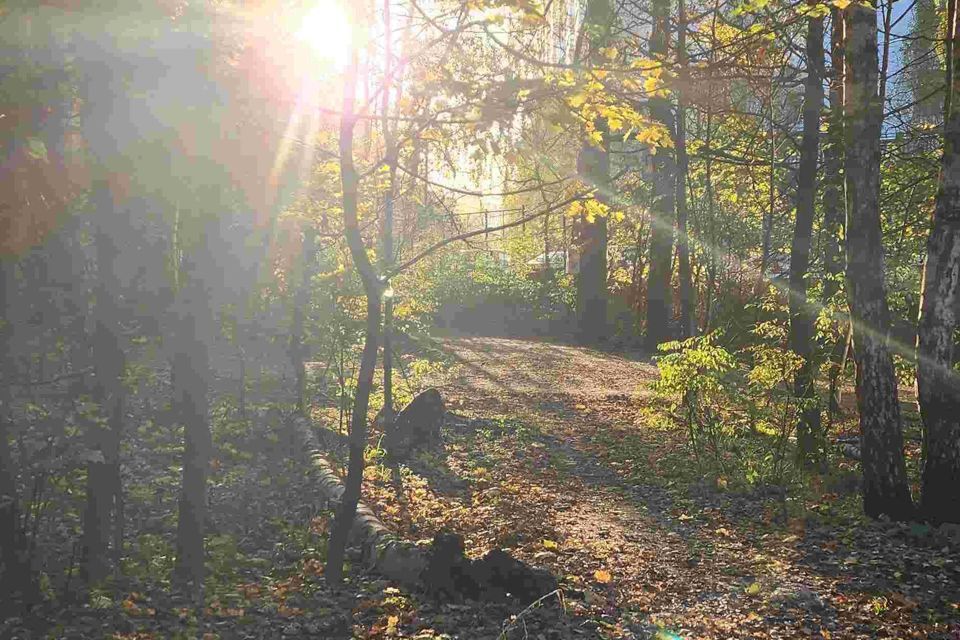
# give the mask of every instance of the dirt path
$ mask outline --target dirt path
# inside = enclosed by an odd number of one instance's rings
[[[918,597],[894,584],[905,576],[887,567],[860,569],[878,563],[863,556],[843,531],[827,529],[796,517],[779,520],[781,502],[761,494],[735,495],[696,483],[682,486],[670,478],[671,468],[693,464],[676,429],[657,426],[649,406],[652,399],[647,384],[656,378],[656,367],[647,362],[577,347],[523,340],[464,336],[440,339],[440,347],[457,363],[441,386],[453,416],[443,459],[427,459],[408,480],[404,501],[385,507],[384,517],[411,534],[429,534],[442,526],[462,531],[474,554],[499,545],[552,570],[564,580],[573,608],[592,614],[593,626],[581,632],[612,637],[648,637],[660,627],[686,638],[909,637],[919,628],[925,638],[949,627],[950,622],[930,627],[917,624]],[[895,557],[910,557],[909,543],[888,527],[855,535],[877,535],[866,543],[886,547]],[[935,597],[954,598],[960,574],[941,574]],[[389,503],[382,491],[374,500]]]

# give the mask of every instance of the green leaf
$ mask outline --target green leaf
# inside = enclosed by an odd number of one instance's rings
[[[44,162],[48,162],[48,154],[46,145],[41,139],[34,137],[27,138],[26,149],[31,158]]]

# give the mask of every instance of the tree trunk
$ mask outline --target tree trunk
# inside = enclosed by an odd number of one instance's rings
[[[858,2],[847,7],[846,72],[846,125],[845,167],[848,208],[846,237],[848,296],[854,330],[857,398],[862,442],[863,498],[865,512],[872,517],[886,515],[896,520],[909,519],[913,514],[913,506],[907,482],[903,451],[903,441],[897,385],[892,359],[884,335],[890,325],[884,279],[884,261],[879,209],[880,142],[882,113],[877,92],[877,39],[876,10]]]
[[[947,68],[948,97],[945,101],[944,147],[932,229],[928,240],[919,319],[917,384],[919,405],[924,427],[924,453],[921,506],[923,515],[931,521],[960,523],[960,376],[955,367],[957,360],[955,337],[958,326],[957,310],[960,293],[960,111],[954,103],[960,87],[957,72],[960,56],[957,28],[957,0],[950,0],[948,9]]]
[[[823,97],[822,81],[824,62],[823,39],[823,18],[808,19],[806,42],[807,73],[803,111],[803,130],[799,161],[795,226],[791,250],[789,302],[790,324],[789,342],[791,350],[803,360],[794,379],[794,392],[799,408],[799,420],[797,428],[798,454],[804,464],[815,463],[821,456],[820,409],[815,387],[814,336],[816,313],[807,299],[807,285],[806,278],[809,265],[816,195],[817,164],[819,152],[819,131]]]
[[[689,160],[686,147],[686,108],[682,93],[689,85],[689,74],[687,70],[686,33],[687,26],[684,0],[679,0],[678,37],[677,48],[680,67],[680,84],[677,113],[675,144],[677,161],[676,182],[677,233],[678,251],[678,271],[679,283],[681,338],[687,338],[696,334],[696,303],[692,279],[690,255],[691,238],[688,231],[688,216],[687,183],[689,171]]]
[[[184,447],[177,535],[175,577],[179,586],[192,590],[195,597],[200,597],[204,576],[204,541],[207,505],[207,476],[212,447],[212,440],[209,421],[209,365],[208,343],[213,337],[213,318],[201,268],[200,254],[205,248],[190,249],[183,260],[181,275],[182,279],[176,307],[175,333],[171,337],[174,349],[172,372],[175,414],[184,431]]]
[[[578,222],[579,236],[580,268],[577,280],[577,327],[580,341],[587,344],[594,343],[605,337],[607,330],[607,263],[608,223],[605,217],[597,216],[592,222],[582,216]],[[597,147],[588,141],[583,142],[577,160],[578,171],[582,179],[597,190],[595,198],[605,202],[610,196],[608,140],[604,139]],[[583,29],[588,38],[588,58],[597,58],[599,50],[604,46],[611,26],[612,16],[608,0],[588,0]],[[606,124],[597,127],[606,134]]]
[[[823,221],[822,230],[825,280],[823,285],[821,302],[825,306],[829,305],[839,290],[843,271],[843,263],[840,245],[845,216],[845,203],[843,173],[843,161],[844,45],[844,14],[834,7],[831,11],[832,28],[831,43],[832,77],[830,81],[829,102],[830,107],[828,137],[824,152],[824,162],[825,185],[823,196]],[[833,346],[829,355],[829,416],[835,416],[840,410],[840,380],[842,373],[841,364],[847,340],[846,331],[842,331]]]
[[[651,209],[651,234],[647,299],[646,348],[654,352],[659,344],[669,339],[669,322],[672,308],[670,283],[673,240],[673,226],[676,191],[675,175],[676,171],[674,158],[667,149],[659,149],[653,160],[654,169],[653,202]],[[650,39],[650,54],[655,59],[665,59],[668,51],[670,12],[670,0],[654,0],[652,6],[653,29]],[[674,120],[669,98],[656,97],[649,100],[651,116],[674,135]]]
[[[296,377],[297,393],[296,406],[298,412],[303,413],[305,409],[306,379],[306,367],[305,363],[307,352],[305,344],[305,322],[307,310],[309,306],[311,281],[313,273],[313,265],[316,259],[316,231],[309,222],[303,232],[303,242],[301,258],[301,276],[294,299],[293,319],[290,338],[290,355]]]
[[[776,200],[776,135],[774,117],[774,78],[771,77],[769,87],[768,115],[769,157],[768,180],[768,205],[762,224],[762,238],[760,272],[757,282],[757,295],[763,295],[766,291],[768,286],[767,281],[767,274],[771,256],[775,206]]]
[[[354,264],[360,275],[366,296],[367,308],[365,341],[359,368],[349,435],[349,461],[344,490],[329,539],[326,578],[329,585],[338,585],[342,579],[346,544],[361,496],[367,428],[367,415],[377,356],[380,328],[380,305],[381,285],[368,258],[359,226],[357,207],[359,178],[353,160],[353,140],[356,118],[353,111],[356,86],[357,54],[355,49],[351,54],[351,63],[346,73],[339,141],[344,233]]]
[[[87,428],[87,444],[91,458],[87,464],[86,508],[84,518],[82,553],[82,572],[87,585],[92,586],[104,580],[110,573],[109,549],[112,531],[120,526],[120,511],[121,497],[119,455],[124,409],[124,390],[122,379],[126,365],[119,325],[121,311],[119,302],[120,286],[118,275],[119,242],[116,233],[117,225],[123,223],[120,217],[128,214],[116,210],[110,187],[104,180],[94,185],[92,196],[97,218],[95,237],[98,271],[94,317],[93,349],[95,378],[94,396],[99,406],[102,420],[90,422]]]
[[[388,273],[393,266],[394,252],[393,240],[394,230],[394,210],[397,193],[396,182],[398,159],[394,130],[390,121],[390,101],[393,85],[393,33],[391,27],[391,0],[383,0],[384,31],[384,84],[382,88],[381,123],[384,140],[386,163],[388,167],[388,179],[386,192],[384,196],[384,217],[382,231],[383,255],[381,265],[384,273]],[[392,332],[393,324],[393,295],[385,296],[383,314],[383,420],[384,430],[387,434],[392,430],[394,417]]]
[[[599,215],[591,222],[583,215],[578,222],[580,241],[580,269],[577,281],[577,303],[579,340],[587,345],[595,343],[606,335],[607,309],[607,219]],[[579,171],[589,183],[597,188],[597,199],[606,200],[605,193],[609,188],[609,155],[605,148],[595,147],[586,141],[580,150],[578,159]]]
[[[20,525],[20,512],[15,470],[9,444],[12,435],[13,420],[11,403],[12,397],[9,383],[14,374],[11,342],[13,338],[11,311],[16,295],[15,261],[10,258],[0,257],[0,379],[0,454],[0,561],[2,568],[0,583],[4,596],[0,601],[0,615],[15,615],[18,605],[32,602],[35,598],[35,584]]]

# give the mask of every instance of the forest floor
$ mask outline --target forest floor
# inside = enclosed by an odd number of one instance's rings
[[[443,529],[463,534],[471,557],[497,547],[555,573],[563,593],[527,610],[524,603],[439,602],[422,593],[406,591],[354,566],[344,587],[330,590],[322,576],[331,513],[325,511],[306,456],[289,434],[289,381],[267,375],[243,416],[236,405],[234,374],[222,370],[213,408],[214,461],[211,469],[207,583],[204,606],[197,608],[170,593],[182,435],[155,400],[168,394],[166,374],[151,375],[131,403],[131,428],[125,444],[126,540],[120,577],[81,602],[71,597],[71,583],[54,578],[74,563],[68,546],[60,556],[63,567],[45,567],[50,605],[25,618],[0,622],[0,638],[106,638],[112,640],[271,638],[447,638],[472,639],[651,638],[960,638],[960,540],[954,531],[865,520],[860,514],[852,462],[832,461],[848,469],[808,483],[812,488],[749,485],[733,476],[702,471],[664,402],[649,389],[657,370],[650,360],[543,341],[448,335],[402,361],[443,361],[413,374],[412,387],[437,386],[449,411],[441,442],[398,467],[381,453],[376,432],[371,434],[364,499],[388,526],[407,539],[427,540]],[[326,442],[343,443],[329,407],[317,411],[316,426]],[[333,444],[330,457],[342,459],[342,445]]]
[[[789,638],[960,637],[960,539],[925,526],[874,522],[862,519],[850,475],[822,480],[809,495],[797,496],[776,489],[735,486],[721,477],[704,478],[687,446],[686,435],[667,419],[648,385],[657,377],[656,367],[647,360],[548,342],[456,335],[439,343],[455,364],[439,385],[451,412],[442,453],[421,455],[401,492],[394,482],[373,482],[372,499],[384,520],[410,537],[426,537],[443,528],[463,533],[470,554],[502,546],[525,560],[552,569],[567,591],[566,608],[581,617],[580,629],[610,637],[647,637],[659,628],[686,638]]]

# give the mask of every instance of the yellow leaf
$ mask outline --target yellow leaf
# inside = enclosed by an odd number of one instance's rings
[[[557,550],[559,546],[557,542],[548,539],[544,539],[542,543],[544,548],[550,550]]]
[[[833,0],[832,5],[838,9],[843,10],[850,5],[852,0]]]
[[[761,591],[761,586],[759,582],[752,582],[745,590],[746,595],[754,596],[758,595]]]
[[[587,95],[582,92],[576,94],[572,96],[568,99],[568,103],[571,107],[576,109],[581,107],[585,103],[587,99]]]
[[[606,584],[611,582],[612,578],[611,572],[601,569],[594,572],[594,577],[596,581],[602,584]]]
[[[395,615],[388,616],[385,632],[388,635],[398,635],[398,629],[399,617]]]

